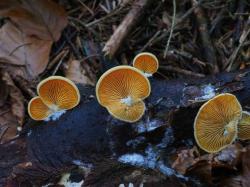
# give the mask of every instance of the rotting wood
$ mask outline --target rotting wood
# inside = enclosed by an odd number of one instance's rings
[[[82,98],[80,105],[68,112],[58,121],[29,123],[26,127],[29,135],[27,138],[27,146],[28,152],[27,159],[35,164],[27,169],[34,172],[28,172],[23,168],[18,168],[14,170],[13,176],[19,175],[26,176],[26,180],[38,181],[42,182],[50,180],[49,172],[45,173],[41,171],[41,165],[45,168],[49,168],[59,172],[63,168],[71,166],[74,160],[79,160],[85,164],[90,164],[94,166],[93,173],[98,172],[106,165],[104,175],[107,179],[114,172],[115,168],[107,168],[107,162],[113,162],[117,166],[121,165],[116,160],[119,156],[129,152],[144,152],[148,144],[154,145],[161,142],[164,137],[165,130],[170,128],[173,129],[173,139],[170,138],[168,147],[163,149],[161,157],[168,158],[168,153],[164,150],[175,149],[188,139],[193,139],[193,121],[200,105],[215,94],[226,92],[234,93],[244,107],[250,102],[250,68],[243,72],[229,73],[224,73],[199,79],[178,80],[165,81],[151,78],[152,90],[151,96],[147,100],[147,111],[143,118],[138,122],[130,124],[113,119],[108,113],[105,108],[101,107],[93,97],[94,91],[93,87],[80,87]],[[139,137],[143,137],[146,141],[138,147],[129,147],[128,142]],[[137,129],[143,125],[149,125],[155,121],[159,125],[153,130],[143,131]],[[36,162],[39,165],[38,170]],[[97,177],[105,180],[100,176]]]

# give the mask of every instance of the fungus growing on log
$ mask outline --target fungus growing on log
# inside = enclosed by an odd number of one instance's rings
[[[242,119],[240,121],[238,125],[238,138],[242,140],[245,140],[250,139],[250,113],[245,111],[243,111],[242,115]]]
[[[35,120],[44,120],[50,118],[55,119],[59,117],[67,110],[74,108],[75,106],[79,104],[80,100],[80,94],[78,89],[74,83],[70,80],[66,78],[59,76],[52,76],[46,79],[45,79],[38,84],[37,89],[38,96],[31,99],[28,105],[28,112],[31,118]]]
[[[133,66],[138,69],[142,71],[143,72],[145,76],[149,77],[156,72],[157,72],[159,65],[157,57],[154,54],[146,52],[142,52],[144,53],[140,53],[134,58],[133,62]]]
[[[151,88],[149,80],[145,77],[141,71],[133,67],[123,65],[112,68],[103,74],[100,78],[96,86],[96,94],[98,102],[103,106],[106,107],[110,114],[116,118],[123,121],[130,122],[135,122],[140,119],[143,115],[145,110],[145,105],[143,101],[146,98],[150,95]]]
[[[204,150],[211,153],[220,151],[232,143],[236,139],[237,135],[237,125],[241,118],[242,114],[242,109],[240,104],[235,96],[231,94],[221,94],[211,99],[207,102],[200,108],[198,113],[195,119],[194,126],[194,136],[199,147]]]

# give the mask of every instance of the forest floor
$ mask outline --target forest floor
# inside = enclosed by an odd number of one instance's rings
[[[12,187],[20,185],[23,181],[16,180],[16,165],[22,166],[28,163],[26,151],[27,145],[25,139],[18,139],[30,118],[27,111],[27,105],[31,98],[37,95],[36,87],[39,82],[48,76],[57,75],[65,76],[81,86],[89,85],[94,86],[102,73],[109,68],[119,65],[131,65],[134,57],[139,53],[145,51],[153,53],[159,59],[159,70],[153,77],[162,81],[203,79],[219,74],[248,70],[250,63],[250,2],[246,0],[174,0],[170,1],[138,0],[60,0],[56,1],[44,0],[13,0],[0,2],[0,141],[0,186]],[[216,154],[203,153],[196,144],[178,147],[172,155],[172,160],[168,163],[181,177],[173,182],[159,183],[150,182],[148,186],[166,185],[173,186],[192,186],[191,183],[185,182],[185,177],[192,176],[198,186],[249,186],[250,172],[250,148],[247,141],[238,141],[221,152]],[[244,109],[249,109],[246,102]]]

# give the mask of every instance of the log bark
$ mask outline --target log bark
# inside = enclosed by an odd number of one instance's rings
[[[190,141],[195,144],[193,137],[193,122],[199,108],[203,102],[216,94],[227,92],[235,94],[244,108],[250,102],[250,68],[244,71],[233,73],[224,73],[199,79],[165,81],[152,78],[151,81],[152,89],[151,96],[146,100],[147,110],[145,114],[141,120],[133,124],[126,123],[115,119],[110,116],[105,108],[101,107],[93,96],[94,94],[94,88],[90,87],[80,87],[81,97],[81,101],[79,105],[62,116],[58,121],[40,122],[31,122],[27,124],[25,129],[27,141],[27,160],[33,164],[27,168],[18,166],[14,169],[12,175],[20,177],[22,181],[32,181],[33,185],[40,185],[52,180],[50,174],[53,172],[55,176],[71,166],[76,165],[76,162],[85,167],[90,167],[92,172],[85,180],[92,186],[106,186],[100,184],[108,184],[111,186],[118,186],[124,178],[120,171],[127,175],[130,171],[141,170],[144,165],[136,167],[129,166],[122,164],[119,159],[123,155],[130,153],[137,153],[145,156],[150,147],[158,154],[155,166],[150,168],[155,170],[155,175],[163,176],[164,181],[169,182],[169,177],[159,165],[159,160],[163,162],[167,167],[170,153],[179,147],[185,145],[185,141]],[[174,173],[171,176],[171,180],[179,181]],[[143,176],[151,172],[151,169],[146,167],[147,169]],[[183,183],[189,183],[194,182],[189,180]],[[114,175],[116,171],[120,175]],[[132,182],[134,178],[130,178]]]

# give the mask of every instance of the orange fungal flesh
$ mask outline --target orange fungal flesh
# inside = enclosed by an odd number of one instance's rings
[[[149,96],[151,90],[149,80],[144,76],[142,72],[133,67],[127,66],[118,66],[111,69],[104,73],[99,80],[96,87],[96,93],[98,101],[102,106],[106,107],[111,114],[112,115],[117,118],[124,121],[133,122],[139,119],[143,115],[145,108],[144,104],[142,100]]]
[[[36,96],[38,97],[35,97],[31,100],[30,101],[28,105],[28,112],[31,118],[35,120],[43,120],[50,116],[52,113],[50,109],[44,104],[40,97]]]
[[[80,96],[78,88],[77,88],[73,82],[63,77],[57,76],[52,76],[40,82],[37,88],[37,91],[39,95],[43,101],[52,111],[65,110],[70,109],[74,107],[78,104],[80,100]]]
[[[118,68],[116,67],[105,73],[99,80],[97,86],[97,96],[99,101],[101,105],[106,106],[112,105],[112,104],[117,102],[121,102],[121,100],[126,98],[130,96],[133,100],[142,100],[147,97],[150,93],[150,85],[148,79],[144,77],[142,73],[139,72],[139,71],[132,67],[126,66],[118,66]]]
[[[234,95],[230,94],[220,94],[207,102],[201,107],[196,117],[194,125],[194,133],[197,144],[204,150],[208,152],[217,152],[221,150],[234,141],[236,137],[237,133],[237,125],[241,117],[242,111],[241,106],[237,99]]]
[[[118,119],[129,122],[134,122],[140,119],[144,113],[145,109],[145,107],[144,102],[140,101],[135,103],[134,103],[130,106],[126,106],[126,104],[120,103],[115,103],[107,107],[108,111],[112,114]]]
[[[242,118],[240,122],[239,121],[238,130],[238,138],[242,140],[246,140],[250,139],[250,113],[243,111],[242,116]]]
[[[146,53],[141,53],[136,56],[133,61],[133,66],[138,69],[144,72],[144,73],[151,74],[155,73],[158,69],[158,62],[157,58],[153,54],[145,52]]]

